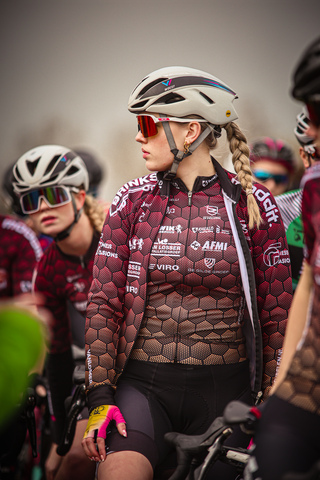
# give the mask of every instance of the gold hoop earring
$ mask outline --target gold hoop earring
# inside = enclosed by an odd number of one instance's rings
[[[188,144],[185,140],[184,145],[184,152],[185,154],[189,153],[190,144]]]

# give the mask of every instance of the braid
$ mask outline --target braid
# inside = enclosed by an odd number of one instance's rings
[[[232,121],[224,126],[226,131],[230,150],[232,154],[232,160],[235,171],[236,172],[240,183],[247,196],[247,203],[249,219],[249,228],[252,229],[256,223],[257,228],[259,228],[261,221],[260,211],[252,192],[252,187],[253,181],[249,158],[249,149],[245,135],[241,131],[237,124]]]
[[[105,209],[93,196],[89,194],[90,195],[86,195],[84,207],[84,211],[89,218],[91,224],[94,229],[100,233],[101,233],[104,222],[106,215]]]

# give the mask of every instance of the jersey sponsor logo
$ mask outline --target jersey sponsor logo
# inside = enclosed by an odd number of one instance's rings
[[[66,278],[67,282],[72,283],[76,280],[77,280],[82,277],[82,276],[81,272],[80,274],[76,274],[71,276],[67,276]]]
[[[213,175],[210,179],[203,179],[202,182],[202,187],[204,188],[208,186],[210,184],[217,178],[217,174]]]
[[[197,241],[193,241],[190,245],[195,251],[199,249],[198,248],[202,245]]]
[[[206,208],[206,213],[207,215],[203,217],[204,219],[209,220],[215,219],[217,218],[221,218],[219,214],[219,209],[217,206],[207,205]]]
[[[227,249],[227,242],[224,242],[210,241],[209,240],[205,242],[202,248],[203,251],[222,251]]]
[[[86,286],[85,282],[76,281],[73,285],[74,285],[74,289],[79,292],[83,292],[86,288]]]
[[[133,239],[129,239],[129,247],[131,251],[136,250],[142,250],[142,248],[144,244],[144,240],[143,239],[135,238],[131,238]]]
[[[87,307],[87,301],[85,300],[86,301],[79,302],[75,302],[74,305],[77,310],[83,312],[85,312]]]
[[[170,214],[174,214],[175,212],[175,207],[169,206],[171,207],[167,207],[166,209],[166,213],[167,215]]]
[[[253,186],[252,190],[256,198],[263,204],[266,214],[266,216],[270,226],[274,223],[278,222],[280,217],[279,210],[276,204],[270,197],[270,192],[266,192],[266,191],[256,187],[257,186]]]
[[[193,233],[220,233],[229,235],[231,234],[230,230],[224,229],[220,229],[222,228],[218,225],[216,226],[197,227],[192,227],[191,229]]]
[[[137,295],[138,292],[138,288],[133,286],[127,285],[126,286],[126,291],[127,293],[131,293]]]
[[[32,282],[30,281],[21,281],[20,284],[20,289],[22,293],[26,293],[31,292],[32,288]]]
[[[213,206],[207,205],[206,207],[206,211],[208,215],[213,216],[217,216],[218,214],[218,210],[219,210],[217,206]]]
[[[266,250],[263,255],[263,260],[265,264],[269,267],[276,266],[274,265],[281,264],[290,264],[290,261],[289,252],[287,249],[282,251],[280,249],[281,245],[280,241],[275,243],[271,244]]]
[[[182,227],[179,223],[179,225],[174,226],[170,226],[164,225],[166,226],[160,226],[159,233],[160,234],[171,234],[178,233],[178,234],[182,233]]]
[[[127,276],[128,277],[138,278],[140,277],[141,269],[141,263],[139,262],[129,261]]]
[[[162,264],[149,264],[149,267],[147,267],[151,270],[155,270],[154,269],[161,271],[179,271],[180,267],[178,265]]]
[[[157,241],[153,244],[151,254],[154,256],[160,256],[167,255],[173,257],[180,257],[181,253],[182,247],[181,243],[175,242],[177,243],[171,243],[166,239],[161,240],[159,237]]]
[[[203,245],[202,248],[203,251],[223,251],[227,249],[228,242],[220,242],[207,240]],[[195,241],[190,245],[194,250],[198,250],[198,249],[201,245],[202,244],[197,241]]]
[[[157,177],[155,173],[153,173],[146,176],[135,179],[128,182],[119,189],[112,202],[110,209],[110,216],[114,215],[117,211],[121,210],[126,204],[128,195],[128,192],[142,191],[147,192],[153,190],[154,185],[157,181]]]
[[[92,362],[91,353],[91,349],[89,348],[87,352],[87,357],[88,375],[88,379],[90,385],[92,382]]]
[[[19,222],[14,219],[5,218],[1,225],[5,229],[14,231],[20,234],[28,240],[35,254],[36,260],[39,261],[42,256],[42,249],[40,244],[36,236],[32,230],[28,226],[21,222]]]
[[[211,268],[212,270],[212,268],[215,264],[216,260],[215,258],[205,258],[204,261],[205,265],[207,268]]]
[[[240,219],[239,219],[242,229],[244,233],[244,234],[248,234],[248,226],[246,222],[244,221],[246,220]]]
[[[102,255],[108,257],[118,258],[118,254],[114,252],[110,251],[113,248],[111,244],[100,241],[98,247],[97,251],[97,255]]]
[[[139,223],[143,222],[146,215],[146,213],[144,212],[139,216],[138,221]]]

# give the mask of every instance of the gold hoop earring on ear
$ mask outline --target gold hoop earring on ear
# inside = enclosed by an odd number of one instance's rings
[[[184,152],[185,154],[189,153],[190,144],[185,141],[184,144]]]

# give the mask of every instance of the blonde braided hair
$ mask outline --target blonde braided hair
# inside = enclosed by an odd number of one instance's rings
[[[252,229],[255,225],[259,228],[261,221],[260,211],[252,191],[253,181],[253,175],[250,167],[249,154],[249,149],[246,138],[236,123],[231,122],[223,126],[226,131],[230,150],[232,154],[232,162],[240,183],[247,196],[247,203],[249,219],[249,228]]]
[[[88,217],[92,226],[97,232],[101,233],[103,225],[105,220],[106,214],[105,208],[91,195],[87,194],[85,199],[84,208],[84,212]]]

